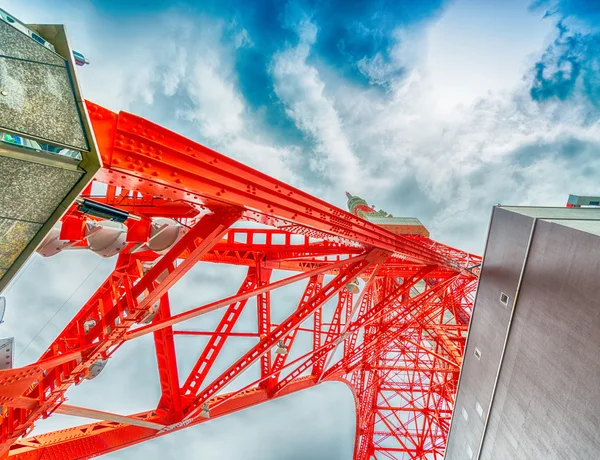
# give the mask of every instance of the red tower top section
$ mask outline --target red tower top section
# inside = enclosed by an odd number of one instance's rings
[[[395,217],[382,210],[377,211],[374,207],[369,205],[364,199],[346,192],[348,200],[347,205],[350,212],[355,215],[361,218],[378,225],[398,235],[413,235],[427,237],[431,235],[426,228],[417,218],[409,217]]]

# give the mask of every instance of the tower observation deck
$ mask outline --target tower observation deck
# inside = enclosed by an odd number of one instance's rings
[[[73,249],[94,251],[99,257],[116,257],[116,267],[36,361],[22,368],[0,370],[0,459],[91,458],[180,430],[329,381],[343,381],[354,396],[356,415],[354,458],[442,459],[447,439],[481,258],[430,239],[429,231],[416,219],[393,217],[348,194],[350,213],[129,112],[113,112],[82,98],[82,118],[91,120],[89,137],[102,160],[92,184],[77,191],[56,220],[39,235],[36,251],[47,258]],[[68,390],[111,370],[110,360],[124,343],[149,334],[153,336],[161,396],[146,412],[135,414],[116,414],[67,404]],[[230,278],[231,295],[184,311],[171,303],[170,290],[199,262],[245,267],[247,273],[239,286]],[[97,419],[93,423],[51,433],[30,436],[36,421],[56,413]],[[223,352],[225,343],[237,339],[241,314],[251,309],[254,327],[243,334],[254,339],[235,354]],[[207,330],[180,329],[187,321],[217,310],[221,315],[217,325]],[[298,300],[289,311],[270,298],[273,291],[295,285]],[[176,349],[175,338],[181,335],[209,336],[204,347]],[[195,365],[182,379],[178,370],[178,354],[195,355]],[[40,36],[52,44],[56,37],[37,25]],[[20,183],[17,173],[5,179]],[[18,154],[24,146],[11,146]]]
[[[382,210],[376,211],[374,207],[368,205],[366,201],[359,197],[346,192],[348,200],[348,208],[351,213],[366,220],[382,227],[398,235],[404,235],[428,237],[430,236],[429,232],[421,222],[417,218],[411,217],[395,217]]]

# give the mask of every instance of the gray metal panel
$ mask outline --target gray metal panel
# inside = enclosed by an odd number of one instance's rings
[[[471,323],[460,383],[456,400],[455,410],[445,456],[446,460],[460,460],[467,459],[467,445],[476,455],[482,438],[485,418],[488,412],[510,317],[510,312],[521,272],[533,221],[530,217],[505,210],[501,208],[495,208],[492,217],[492,222]],[[509,296],[509,306],[505,306],[499,301],[502,291]],[[475,408],[478,402],[483,408],[483,417],[479,416]],[[477,359],[474,354],[476,348],[481,351],[481,360]],[[468,422],[462,416],[463,408],[468,414]]]
[[[600,285],[597,280],[600,269],[600,237],[560,225],[540,220],[536,228],[516,309],[482,453],[481,460],[515,459],[586,460],[600,458],[600,336]]]
[[[43,223],[47,220],[68,193],[82,177],[83,172],[66,169],[4,156],[0,156],[0,217]]]
[[[14,337],[8,338],[0,338],[0,370],[4,370],[13,368],[14,342]]]

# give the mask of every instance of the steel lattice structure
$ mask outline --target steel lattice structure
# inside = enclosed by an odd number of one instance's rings
[[[138,222],[128,218],[126,246],[119,252],[115,269],[35,364],[19,369],[0,371],[1,438],[0,455],[13,459],[74,459],[101,455],[214,418],[329,381],[344,381],[354,394],[357,409],[354,458],[442,459],[477,281],[476,267],[482,259],[419,236],[397,235],[139,117],[123,112],[116,114],[89,102],[88,108],[104,166],[95,180],[106,185],[104,195],[92,199],[141,217]],[[156,408],[140,414],[121,416],[69,406],[65,395],[69,387],[83,382],[95,365],[109,359],[123,343],[146,334],[154,336],[162,396]],[[231,296],[178,314],[170,314],[169,289],[199,261],[247,266],[247,274],[238,291]],[[256,341],[216,378],[207,378],[227,339],[238,334],[233,329],[249,299],[256,299],[256,329],[246,334]],[[185,381],[179,381],[174,339],[177,334],[208,334],[207,347],[197,350],[198,360]],[[168,251],[155,252],[147,246],[152,218],[174,218],[188,229]],[[55,412],[92,417],[104,421],[27,438],[35,421]],[[295,310],[283,321],[271,322],[271,291],[294,283],[302,293]],[[85,223],[89,218],[73,206],[63,218],[60,239],[75,245],[86,245]],[[215,331],[199,332],[177,330],[179,323],[218,309],[224,313]],[[253,365],[260,366],[260,377],[252,383],[232,391],[229,384]],[[298,350],[300,333],[311,337],[309,349]],[[278,281],[270,281],[274,270],[288,270],[290,275]],[[270,228],[241,228],[239,222],[265,223]],[[353,293],[346,287],[359,278],[361,290]]]

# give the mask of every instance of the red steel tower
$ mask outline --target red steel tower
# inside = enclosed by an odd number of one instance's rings
[[[377,213],[359,198],[349,195],[351,214],[137,116],[123,112],[116,114],[90,102],[86,103],[104,165],[94,180],[104,185],[102,197],[88,187],[38,249],[46,257],[71,247],[85,246],[103,256],[117,256],[115,269],[36,362],[23,368],[0,371],[0,459],[63,459],[86,458],[104,454],[328,381],[343,381],[353,393],[356,404],[356,432],[354,458],[443,459],[481,258],[432,241],[418,221],[396,221],[385,213]],[[134,415],[114,414],[68,405],[68,389],[98,375],[123,343],[146,334],[153,334],[162,396],[156,407]],[[199,261],[246,266],[248,274],[232,296],[172,315],[168,291]],[[184,382],[179,380],[174,337],[180,334],[209,336],[205,348],[185,352],[197,354],[197,362]],[[27,438],[36,421],[55,412],[94,418],[99,422]],[[287,318],[273,322],[271,291],[293,284],[298,286],[297,306]],[[237,336],[254,337],[253,344],[237,356],[227,355],[228,368],[215,377],[210,373],[227,340]],[[181,330],[181,323],[217,309],[223,313],[217,327],[209,331]],[[255,329],[245,332],[234,330],[242,311],[255,301]],[[257,378],[245,386],[231,383],[252,367]],[[286,272],[286,277],[272,279],[273,271]],[[385,226],[375,223],[386,217]]]

